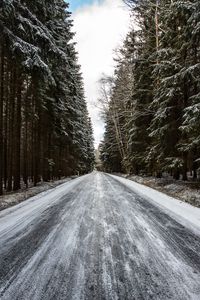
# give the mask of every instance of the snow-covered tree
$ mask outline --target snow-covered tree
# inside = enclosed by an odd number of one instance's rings
[[[113,90],[114,99],[120,99],[115,115],[122,115],[120,127],[122,138],[125,143],[125,159],[118,155],[115,163],[121,166],[125,165],[130,172],[156,175],[161,176],[163,171],[167,171],[177,179],[181,176],[185,181],[189,170],[196,179],[200,161],[200,137],[199,133],[200,117],[199,102],[200,88],[199,65],[200,53],[199,24],[200,8],[199,1],[161,0],[143,0],[139,1],[131,0],[126,0],[132,11],[134,28],[128,36],[123,48],[124,57],[123,62],[128,65],[131,72],[130,80],[124,84],[120,80],[120,73],[117,78]],[[105,140],[101,147],[105,153],[114,146],[116,139],[115,134],[111,126],[110,118],[107,118]],[[128,95],[128,99],[124,101],[126,97],[125,91],[132,91]],[[126,103],[126,109],[122,109],[124,103]],[[123,92],[124,96],[119,95]]]
[[[0,50],[0,128],[1,149],[0,154],[0,183],[4,181],[4,187],[8,190],[20,188],[21,175],[28,186],[28,180],[33,180],[35,185],[41,178],[48,180],[53,177],[59,177],[87,171],[92,169],[93,151],[92,141],[89,148],[86,142],[88,130],[92,126],[88,121],[88,114],[84,96],[83,83],[73,40],[72,23],[68,9],[68,4],[63,0],[51,0],[47,2],[39,0],[34,1],[2,0],[0,4],[0,37],[1,41]],[[88,156],[91,156],[90,167],[88,167]],[[82,155],[83,151],[87,152],[87,157]],[[0,193],[2,193],[2,184],[0,184]]]

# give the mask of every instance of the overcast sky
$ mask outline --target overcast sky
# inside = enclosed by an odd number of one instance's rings
[[[84,80],[86,96],[88,103],[89,112],[92,118],[95,140],[95,145],[97,146],[102,138],[104,129],[103,123],[100,118],[98,109],[95,105],[98,98],[98,81],[103,73],[110,75],[112,74],[114,69],[113,52],[123,41],[124,38],[129,29],[130,21],[129,12],[122,0],[104,0],[100,1],[88,0],[70,0],[70,8],[73,12],[74,26],[74,30],[76,34],[77,49],[79,54],[79,61],[81,65]]]

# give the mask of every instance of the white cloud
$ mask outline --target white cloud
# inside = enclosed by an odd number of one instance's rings
[[[96,145],[99,143],[103,136],[104,127],[103,123],[100,119],[98,108],[94,106],[98,97],[98,85],[97,83],[102,74],[105,73],[109,75],[113,73],[114,66],[113,55],[113,50],[121,44],[129,28],[129,12],[126,6],[124,5],[122,0],[104,0],[99,3],[97,2],[91,5],[87,5],[78,10],[74,15],[74,29],[76,33],[75,39],[77,43],[77,48],[79,55],[79,61],[82,67],[87,101],[94,128],[95,141]]]

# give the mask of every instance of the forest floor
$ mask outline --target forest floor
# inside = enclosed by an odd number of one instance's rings
[[[159,178],[143,176],[145,177],[133,175],[121,174],[118,173],[117,176],[123,177],[136,182],[147,186],[157,190],[166,194],[172,197],[174,197],[190,204],[197,207],[200,207],[200,182],[186,181],[179,180],[179,181],[172,179],[174,178],[168,177]]]
[[[0,211],[7,208],[17,204],[26,200],[29,198],[41,193],[52,189],[74,178],[75,177],[69,177],[67,178],[66,178],[59,180],[47,182],[41,182],[35,187],[30,185],[30,187],[29,188],[25,188],[25,187],[18,191],[14,192],[6,193],[2,196],[0,196]]]

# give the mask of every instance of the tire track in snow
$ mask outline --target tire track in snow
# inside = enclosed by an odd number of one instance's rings
[[[16,220],[6,226],[6,230],[0,230],[0,259],[0,280],[1,300],[54,300],[89,300],[96,299],[106,300],[163,299],[184,300],[200,298],[200,238],[173,219],[164,211],[113,178],[105,174],[95,172],[73,183],[66,183],[66,192],[58,195],[58,189],[52,202],[46,199],[41,210],[40,199],[26,204],[26,217],[20,218],[20,211],[23,207],[12,208],[9,219],[15,213]],[[1,224],[9,218],[6,214],[0,220]],[[26,219],[27,227],[20,225]],[[32,214],[32,208],[34,212],[34,218]]]

